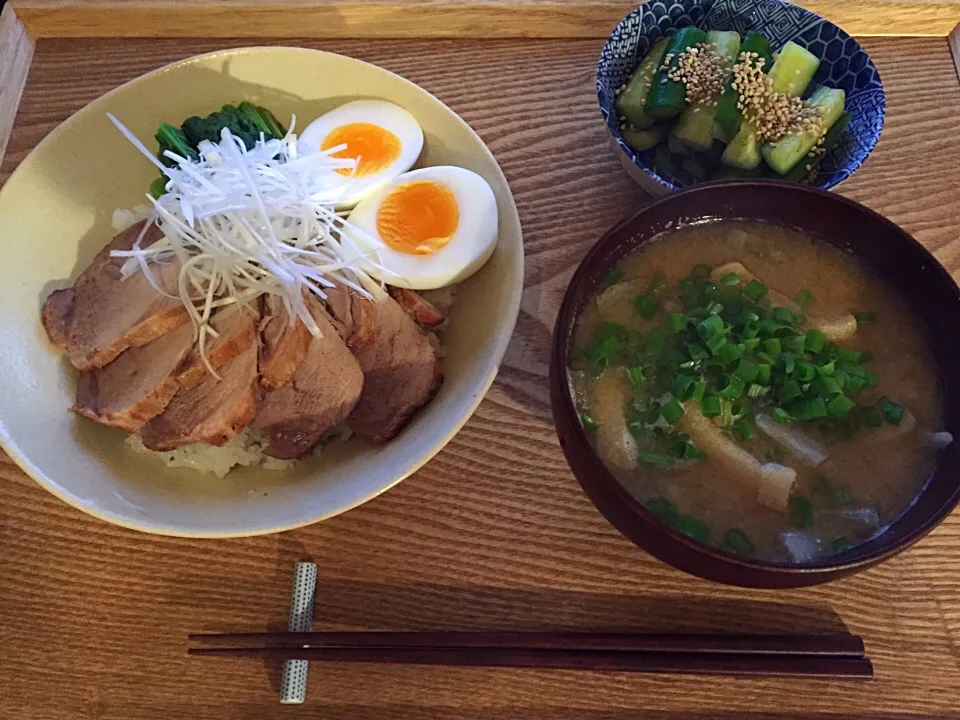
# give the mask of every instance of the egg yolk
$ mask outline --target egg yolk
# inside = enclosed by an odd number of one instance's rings
[[[343,168],[335,171],[342,175],[349,175],[353,172],[355,177],[364,177],[383,171],[399,158],[401,151],[401,141],[393,132],[374,124],[365,122],[355,122],[340,126],[332,130],[324,139],[320,150],[325,151],[342,144],[346,144],[347,148],[334,154],[334,158],[360,159],[354,172]]]
[[[415,181],[398,186],[383,199],[377,213],[377,230],[380,237],[388,246],[399,252],[418,255],[433,254],[448,244],[456,231],[459,223],[459,210],[454,193],[445,185],[432,181]]]

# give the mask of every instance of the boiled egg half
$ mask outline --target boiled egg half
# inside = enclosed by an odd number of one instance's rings
[[[347,222],[360,232],[346,230],[350,243],[367,260],[363,265],[367,273],[391,285],[422,290],[448,286],[467,278],[484,265],[494,251],[498,236],[498,214],[495,196],[488,183],[477,174],[462,168],[450,166],[436,166],[416,170],[400,175],[360,202],[349,215]]]
[[[358,100],[339,106],[310,123],[299,137],[300,153],[326,152],[341,145],[345,148],[332,154],[333,158],[348,158],[356,161],[355,168],[340,168],[334,171],[343,177],[343,184],[338,186],[342,193],[342,199],[337,202],[338,207],[348,208],[380,186],[410,169],[419,157],[423,146],[423,132],[413,115],[400,106],[385,101],[373,100]]]

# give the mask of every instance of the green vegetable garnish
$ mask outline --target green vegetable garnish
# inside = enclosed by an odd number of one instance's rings
[[[741,530],[737,528],[730,528],[724,535],[724,548],[729,552],[735,555],[742,556],[750,556],[754,554],[755,548],[748,536]]]
[[[799,528],[806,528],[812,525],[814,512],[812,504],[807,498],[801,495],[794,495],[789,502],[789,511],[792,524]]]
[[[605,285],[611,285],[616,283],[623,277],[624,271],[619,266],[615,266],[604,275],[601,282]]]
[[[646,295],[640,295],[635,299],[634,304],[636,310],[644,319],[649,320],[656,314],[658,308],[656,302]]]
[[[661,407],[661,414],[665,421],[672,424],[678,421],[684,414],[683,408],[680,402],[675,398],[671,398],[668,402]]]
[[[580,419],[583,426],[586,430],[590,432],[595,432],[599,428],[599,424],[591,416],[586,413],[581,412]]]
[[[885,419],[889,424],[899,425],[903,417],[904,411],[904,407],[884,396],[878,401],[877,406]]]
[[[875,322],[875,314],[872,312],[858,312],[853,314],[859,326],[861,324],[867,324]]]
[[[815,299],[811,291],[807,289],[802,289],[797,295],[795,301],[800,308],[805,308],[815,303]]]
[[[834,552],[838,552],[843,550],[851,546],[852,544],[846,537],[840,536],[832,539],[831,546]]]

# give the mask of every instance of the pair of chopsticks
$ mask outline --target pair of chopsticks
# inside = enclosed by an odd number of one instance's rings
[[[732,634],[671,634],[627,632],[535,631],[425,631],[417,632],[299,632],[190,634],[189,641],[209,646],[189,648],[188,655],[319,661],[489,667],[507,667],[723,675],[778,676],[866,679],[874,675],[861,638],[846,633],[754,635]]]

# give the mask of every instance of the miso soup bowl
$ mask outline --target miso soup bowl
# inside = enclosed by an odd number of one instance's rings
[[[813,585],[856,573],[883,561],[908,548],[936,526],[953,510],[960,498],[960,442],[949,446],[913,503],[881,533],[842,552],[803,565],[739,558],[701,543],[660,521],[610,473],[584,433],[571,394],[568,375],[577,321],[605,274],[619,261],[663,232],[679,225],[717,219],[758,221],[794,228],[851,254],[902,296],[918,322],[923,325],[937,365],[945,429],[960,438],[960,343],[960,289],[948,273],[922,245],[893,223],[863,206],[831,193],[787,183],[738,181],[704,184],[654,201],[606,233],[589,252],[572,278],[561,305],[553,339],[550,376],[552,410],[563,453],[584,491],[604,516],[628,539],[664,562],[699,577],[733,585],[763,588],[783,588]]]

